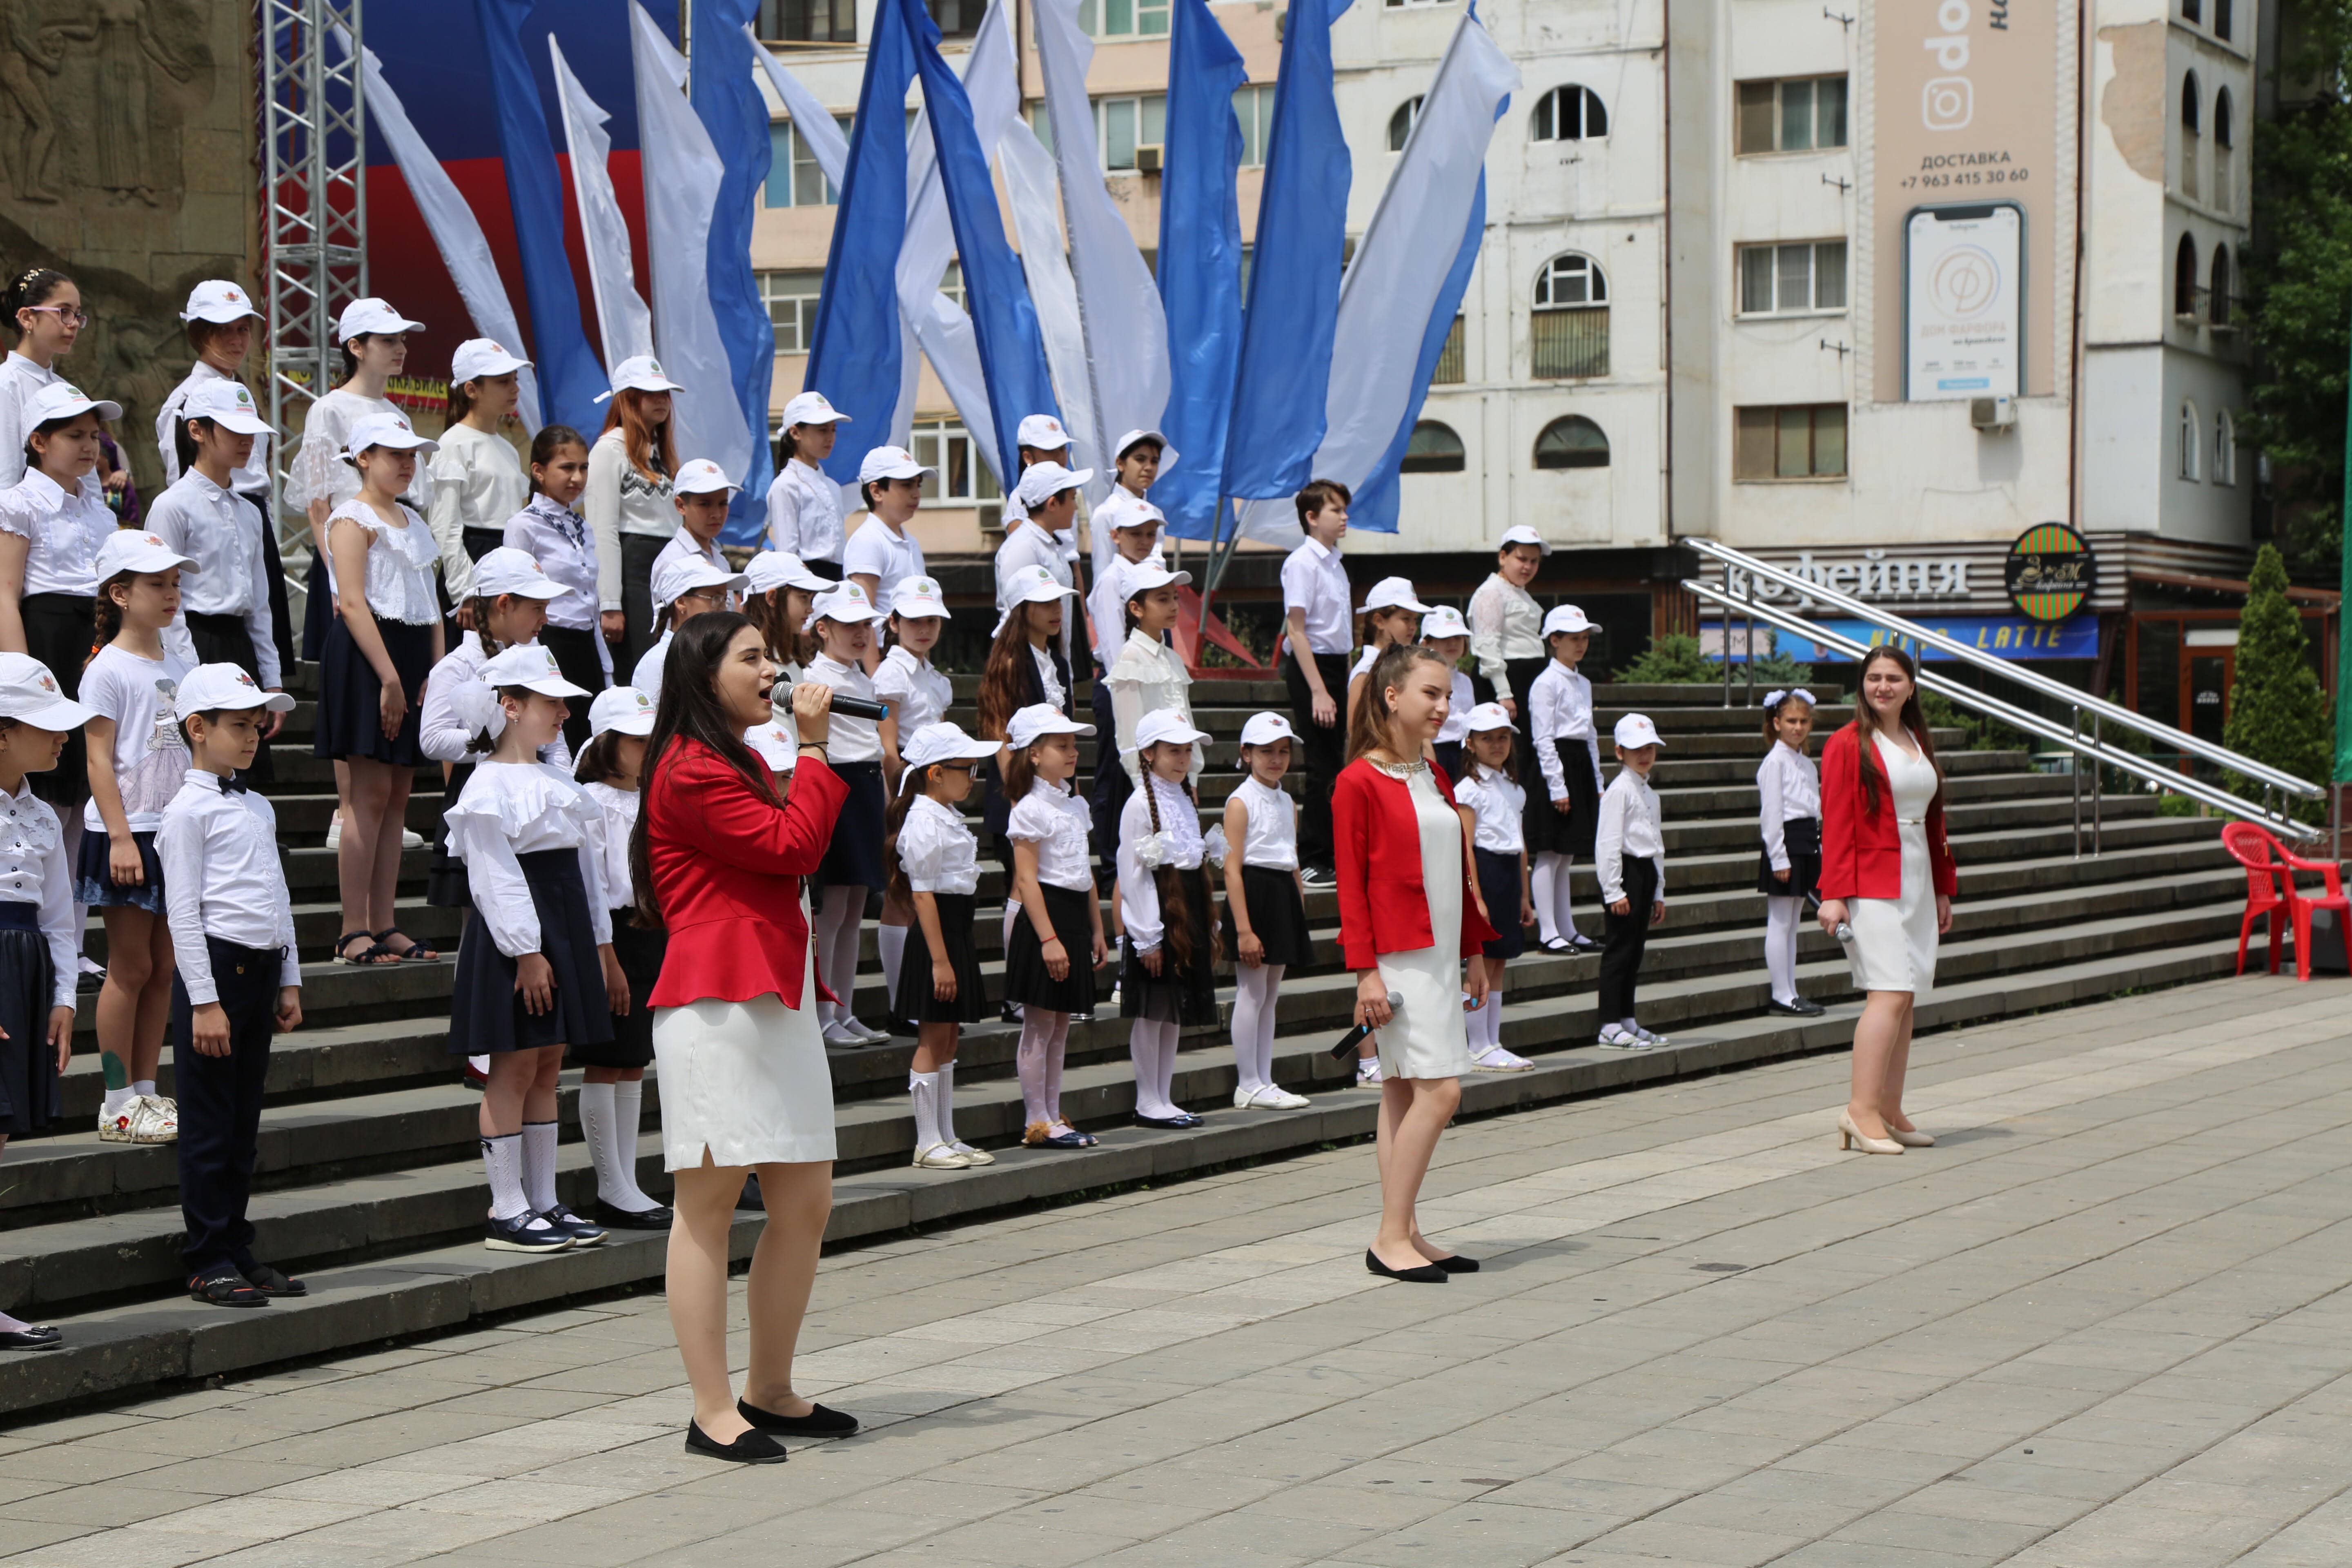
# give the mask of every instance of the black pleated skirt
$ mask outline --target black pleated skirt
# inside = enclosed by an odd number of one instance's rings
[[[339,616],[328,629],[320,659],[320,695],[312,753],[319,758],[359,758],[413,768],[427,761],[418,742],[422,690],[434,661],[432,626],[378,619],[375,623],[408,700],[399,734],[387,739],[380,722],[381,683],[371,662],[361,653],[344,619]]]
[[[612,1040],[604,1044],[572,1042],[567,1055],[571,1065],[624,1069],[649,1068],[654,1062],[653,1012],[647,1001],[659,975],[667,947],[667,931],[644,930],[634,925],[634,909],[616,909],[611,911],[614,952],[630,988],[631,1010],[625,1015],[609,1015]]]
[[[1790,877],[1784,883],[1774,875],[1769,850],[1759,848],[1757,890],[1770,896],[1801,898],[1816,889],[1822,867],[1821,826],[1818,817],[1788,820],[1782,824],[1783,840],[1790,862]]]
[[[881,762],[832,763],[832,770],[849,786],[815,879],[825,888],[856,886],[880,890],[887,881],[884,855],[885,831],[885,800]]]
[[[501,547],[503,543],[503,528],[484,528],[467,525],[461,528],[461,545],[469,561],[478,563],[491,550]]]
[[[328,586],[328,570],[324,557],[314,552],[306,577],[306,607],[301,645],[301,656],[305,661],[318,662],[322,657],[330,626],[337,618],[331,602],[332,596]]]
[[[1594,855],[1601,785],[1587,742],[1580,737],[1551,742],[1560,762],[1571,810],[1564,816],[1554,808],[1541,768],[1532,767],[1523,819],[1525,841],[1529,853],[1556,852],[1589,859]]]
[[[1458,785],[1465,774],[1467,761],[1463,741],[1435,742],[1433,748],[1437,763],[1444,771],[1452,783]]]
[[[433,907],[471,910],[473,906],[465,864],[449,852],[449,832],[445,815],[436,830],[427,874],[426,902]],[[455,805],[477,764],[463,763],[453,765],[442,794],[445,804]]]
[[[1243,894],[1253,931],[1263,945],[1265,965],[1297,966],[1311,962],[1313,955],[1310,930],[1294,871],[1246,865],[1242,869]],[[1240,949],[1238,932],[1229,900],[1223,918],[1225,956],[1238,964]]]
[[[24,595],[19,605],[29,655],[48,667],[65,698],[78,700],[81,673],[93,650],[95,598],[44,592]],[[57,806],[62,822],[68,807],[78,810],[89,797],[85,733],[79,728],[70,731],[60,761],[54,770],[28,774],[35,795]]]
[[[1185,1026],[1214,1024],[1218,1018],[1214,989],[1214,956],[1211,895],[1204,870],[1198,867],[1172,873],[1187,887],[1185,917],[1191,936],[1189,963],[1180,963],[1173,942],[1164,936],[1160,949],[1160,974],[1153,976],[1126,937],[1119,939],[1123,960],[1120,979],[1120,1013],[1123,1017],[1171,1019]],[[1163,894],[1162,921],[1173,920]]]
[[[1487,958],[1508,959],[1519,956],[1525,951],[1525,930],[1520,921],[1522,890],[1519,857],[1482,848],[1475,849],[1475,861],[1481,894],[1486,903],[1489,921],[1499,935],[1483,945],[1482,952]]]
[[[1005,1000],[1041,1010],[1068,1013],[1091,1012],[1096,1005],[1095,973],[1092,965],[1092,925],[1088,905],[1097,896],[1091,888],[1076,889],[1041,883],[1047,919],[1070,960],[1069,974],[1063,981],[1053,980],[1046,968],[1038,934],[1025,908],[1014,922],[1005,961]]]
[[[189,613],[184,617],[199,663],[232,663],[259,681],[262,674],[248,626],[242,616]],[[248,784],[273,782],[269,743],[266,742],[258,748],[253,765],[240,772],[239,778]]]
[[[901,961],[898,988],[892,1001],[892,1017],[923,1024],[940,1023],[971,1024],[993,1016],[973,940],[977,906],[976,895],[935,893],[946,958],[956,974],[956,997],[950,1002],[937,998],[932,973],[933,957],[920,917],[910,922]]]
[[[516,987],[518,963],[500,952],[479,917],[467,921],[457,957],[448,1049],[452,1055],[469,1056],[564,1045],[593,1049],[612,1040],[613,1024],[577,850],[558,848],[517,856],[542,931],[541,952],[553,972],[553,1005],[546,1014],[530,1014]]]
[[[135,884],[117,884],[111,878],[110,837],[106,832],[85,829],[77,853],[74,881],[74,901],[92,908],[131,907],[160,914],[164,910],[163,869],[154,845],[156,835],[152,831],[134,831],[132,837],[143,868],[143,880]]]
[[[47,1043],[47,1022],[54,998],[55,974],[47,942],[38,928],[38,907],[28,902],[0,902],[0,1026],[7,1037],[0,1039],[0,1131],[13,1137],[37,1131],[62,1120],[60,1084],[53,1048]]]

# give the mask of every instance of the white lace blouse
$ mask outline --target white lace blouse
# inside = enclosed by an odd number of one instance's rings
[[[439,558],[438,546],[422,518],[404,503],[401,508],[405,526],[395,527],[383,521],[372,507],[355,498],[336,507],[329,517],[330,549],[335,527],[345,521],[364,529],[370,536],[363,591],[369,608],[377,619],[410,625],[432,625],[441,619],[434,573]]]

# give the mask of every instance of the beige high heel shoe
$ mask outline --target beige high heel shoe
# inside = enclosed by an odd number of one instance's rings
[[[1841,1110],[1839,1121],[1842,1151],[1850,1150],[1857,1146],[1865,1153],[1896,1155],[1905,1153],[1905,1144],[1891,1139],[1874,1138],[1861,1131],[1853,1121],[1849,1111]]]
[[[1890,1123],[1887,1127],[1888,1136],[1898,1143],[1907,1148],[1927,1148],[1936,1146],[1936,1140],[1933,1135],[1915,1129],[1907,1131],[1895,1128]]]

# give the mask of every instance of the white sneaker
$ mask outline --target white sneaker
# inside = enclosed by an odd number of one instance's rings
[[[325,847],[330,850],[339,849],[341,831],[341,823],[339,810],[331,816],[325,839]]]
[[[426,841],[422,836],[414,830],[404,828],[402,837],[403,849],[415,849],[424,847]]]
[[[842,1026],[868,1044],[877,1044],[886,1042],[892,1037],[887,1031],[876,1029],[853,1017],[842,1019]]]
[[[1473,1057],[1473,1067],[1475,1071],[1496,1073],[1515,1073],[1533,1070],[1536,1064],[1497,1045]]]
[[[969,1168],[971,1163],[965,1155],[945,1143],[935,1143],[917,1152],[911,1162],[912,1168],[920,1169],[958,1170]]]
[[[862,1047],[869,1043],[864,1035],[853,1032],[842,1023],[835,1022],[824,1025],[821,1032],[824,1044],[839,1047]]]
[[[137,1144],[163,1144],[174,1142],[178,1135],[176,1110],[157,1097],[136,1097],[126,1108],[130,1123],[128,1142]]]
[[[1637,1025],[1634,1032],[1641,1041],[1645,1047],[1664,1047],[1669,1044],[1668,1037],[1654,1033],[1646,1028]]]
[[[1649,1042],[1644,1041],[1636,1034],[1627,1031],[1619,1024],[1613,1022],[1602,1026],[1596,1042],[1601,1048],[1622,1050],[1640,1050],[1649,1048]]]
[[[1286,1091],[1275,1085],[1267,1085],[1255,1091],[1246,1091],[1237,1089],[1233,1099],[1235,1109],[1271,1110],[1286,1110],[1306,1108],[1311,1103],[1307,1097]]]
[[[110,1142],[130,1142],[133,1111],[140,1101],[134,1097],[123,1102],[116,1111],[110,1113],[102,1107],[97,1114],[96,1131],[100,1141]]]
[[[1385,1081],[1377,1058],[1363,1059],[1358,1067],[1357,1087],[1378,1087]]]
[[[974,1167],[992,1165],[995,1163],[993,1154],[958,1140],[950,1145],[955,1152],[962,1156],[968,1164]]]

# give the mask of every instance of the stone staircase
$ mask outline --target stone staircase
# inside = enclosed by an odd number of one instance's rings
[[[333,857],[320,846],[333,804],[331,768],[308,753],[312,705],[305,700],[275,747],[277,805],[305,964],[305,1026],[275,1047],[252,1208],[260,1256],[308,1279],[308,1299],[245,1313],[201,1308],[181,1295],[175,1160],[172,1149],[100,1144],[89,1130],[13,1142],[0,1171],[0,1310],[65,1328],[67,1349],[0,1358],[0,1415],[449,1328],[485,1315],[659,1279],[664,1237],[618,1232],[604,1246],[541,1258],[487,1252],[478,1239],[488,1194],[476,1148],[476,1104],[445,1044],[451,961],[360,970],[324,962],[337,930]],[[1348,1023],[1354,985],[1338,963],[1336,900],[1327,891],[1307,899],[1321,961],[1286,977],[1280,998],[1276,1076],[1314,1100],[1300,1112],[1234,1111],[1232,1060],[1221,1029],[1189,1034],[1176,1076],[1177,1098],[1209,1119],[1191,1133],[1133,1129],[1125,1025],[1109,1016],[1072,1026],[1063,1105],[1103,1142],[1082,1153],[1022,1150],[1014,1027],[991,1023],[968,1029],[959,1060],[958,1132],[997,1152],[995,1166],[964,1172],[914,1172],[907,1079],[912,1040],[830,1053],[842,1142],[830,1240],[874,1236],[1058,1195],[1179,1174],[1370,1133],[1376,1102],[1325,1049]],[[1465,1112],[1479,1113],[1846,1045],[1859,1003],[1833,942],[1808,927],[1801,948],[1801,984],[1832,1011],[1810,1022],[1767,1016],[1756,861],[1757,717],[1709,687],[1617,687],[1596,690],[1603,731],[1628,708],[1650,712],[1667,742],[1655,778],[1664,805],[1669,861],[1668,920],[1651,942],[1642,988],[1643,1020],[1674,1043],[1642,1055],[1593,1049],[1595,959],[1531,952],[1510,968],[1503,1038],[1538,1070],[1465,1080]],[[2104,856],[2074,858],[2070,781],[2033,772],[2023,752],[1960,751],[1958,734],[1940,735],[1962,894],[1922,1026],[1948,1026],[2230,973],[2243,884],[2209,821],[2161,817],[2145,796],[2108,800]],[[1278,682],[1205,681],[1195,687],[1196,719],[1214,735],[1202,805],[1215,813],[1237,781],[1235,736],[1249,712],[1285,705]],[[401,924],[454,957],[457,921],[421,901],[425,851],[404,859]],[[89,1129],[102,1093],[87,1005],[65,1089],[68,1128]],[[576,1122],[577,1071],[565,1074],[561,1182],[567,1200],[584,1208],[594,1185]],[[1000,965],[1001,878],[985,858],[978,946],[992,982]],[[656,1079],[648,1079],[639,1182],[663,1195]],[[882,1018],[882,984],[869,925],[856,994],[861,1016]],[[437,769],[420,773],[409,823],[428,834],[442,805]],[[1589,867],[1577,868],[1579,915],[1597,935],[1597,891]],[[748,1253],[760,1216],[747,1213],[736,1226],[738,1256]],[[961,678],[958,717],[969,723],[973,680]],[[1834,706],[1819,714],[1818,735],[1852,716]]]

